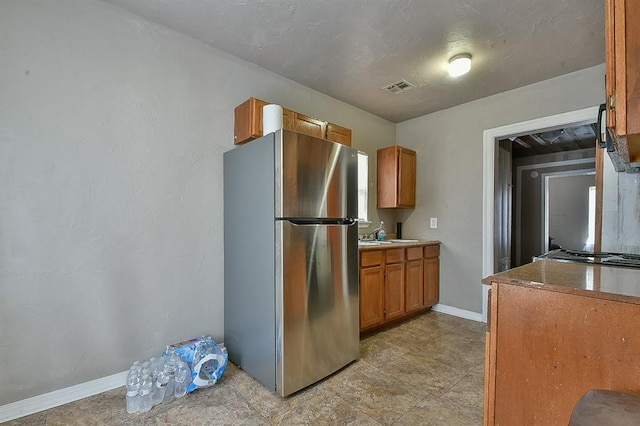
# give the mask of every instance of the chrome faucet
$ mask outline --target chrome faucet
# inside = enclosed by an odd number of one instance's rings
[[[379,228],[374,229],[371,234],[371,238],[374,240],[377,240],[378,238],[378,234],[381,228],[382,227],[377,227]]]

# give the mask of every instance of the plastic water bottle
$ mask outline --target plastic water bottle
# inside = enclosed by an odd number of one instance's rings
[[[383,220],[382,222],[381,220],[380,225],[377,235],[377,239],[380,241],[382,241],[386,240],[386,232]]]
[[[134,364],[129,371],[126,382],[126,405],[127,413],[131,414],[139,412],[140,408],[140,397],[139,393],[140,389],[140,385],[139,366]]]
[[[157,376],[157,361],[158,361],[156,357],[151,357],[149,360],[149,367],[151,371],[152,377],[154,380]]]
[[[187,387],[190,382],[191,371],[187,364],[181,361],[180,361],[176,369],[175,376],[175,387],[174,394],[176,398],[179,398],[185,396],[187,391]]]
[[[163,403],[167,403],[171,402],[174,398],[175,388],[175,374],[178,364],[181,360],[179,356],[172,350],[167,350],[168,355],[165,362],[165,366],[164,371],[168,375],[169,379],[163,401]]]
[[[153,404],[157,405],[162,403],[164,399],[169,380],[169,377],[163,369],[158,372],[155,382],[154,390],[153,395]]]
[[[148,412],[152,408],[153,404],[152,398],[153,382],[150,369],[143,369],[141,378],[140,383],[140,412]]]

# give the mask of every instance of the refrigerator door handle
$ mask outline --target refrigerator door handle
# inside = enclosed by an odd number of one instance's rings
[[[344,225],[349,226],[354,224],[358,221],[352,218],[340,218],[336,219],[324,218],[315,218],[313,219],[309,218],[284,218],[282,219],[288,221],[296,225],[304,226],[309,225]]]

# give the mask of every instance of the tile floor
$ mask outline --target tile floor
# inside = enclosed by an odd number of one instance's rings
[[[283,399],[270,392],[231,363],[221,381],[213,387],[199,390],[169,404],[156,406],[149,413],[128,415],[125,410],[124,387],[10,422],[7,425],[203,425],[216,424],[241,425],[352,424],[377,425],[482,425],[484,349],[484,324],[466,320],[440,313],[429,312],[401,325],[368,337],[361,341],[361,359],[326,379],[288,398]]]

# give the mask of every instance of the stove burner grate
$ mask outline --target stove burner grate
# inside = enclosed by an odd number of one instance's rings
[[[562,252],[566,252],[564,253],[574,256],[583,257],[600,258],[604,258],[611,257],[611,254],[609,253],[590,252],[562,249],[561,253]]]

